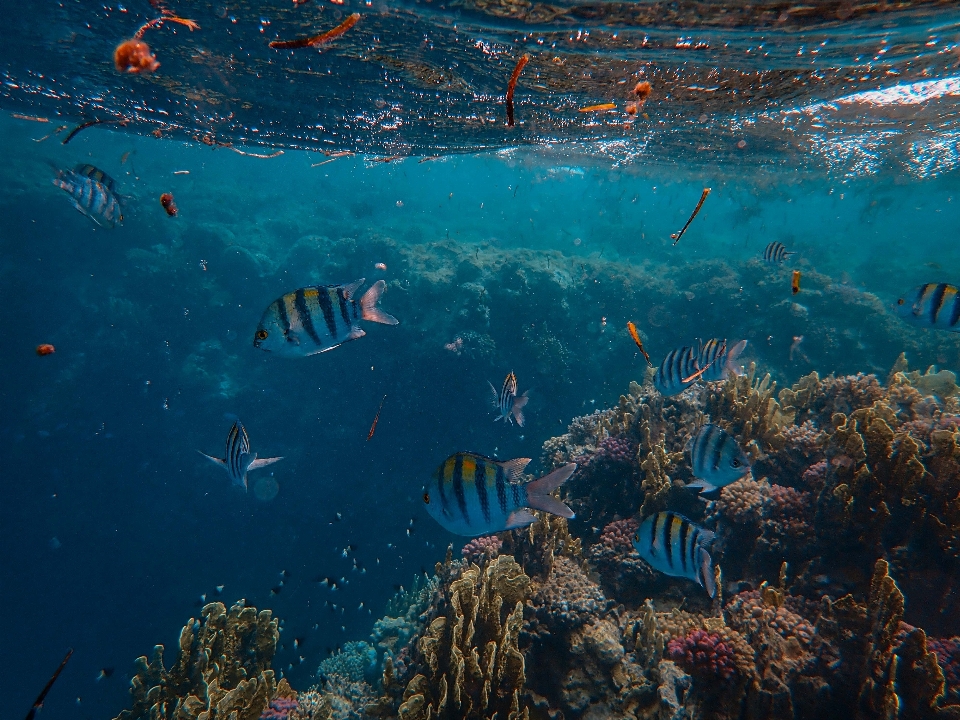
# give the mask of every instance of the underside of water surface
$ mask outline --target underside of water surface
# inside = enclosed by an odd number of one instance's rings
[[[609,718],[960,718],[960,245],[956,241],[960,11],[951,1],[605,2],[310,0],[168,4],[63,2],[6,4],[0,38],[0,348],[0,448],[0,693],[9,712],[104,720],[605,720]],[[577,468],[547,502],[520,486],[574,464]],[[700,364],[708,347],[731,355],[726,373]],[[719,461],[733,456],[742,470],[720,481]],[[671,352],[691,361],[668,385]],[[396,325],[358,302],[382,288],[378,306]],[[709,430],[714,471],[695,447]],[[705,471],[720,488],[699,493]],[[524,496],[537,521],[525,525]]]

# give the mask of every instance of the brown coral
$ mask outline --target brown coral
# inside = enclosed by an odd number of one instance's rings
[[[131,682],[132,708],[121,712],[115,720],[211,720],[217,717],[256,720],[278,690],[270,665],[279,637],[278,624],[268,609],[257,613],[256,608],[246,606],[240,601],[227,611],[222,603],[211,603],[203,607],[200,620],[191,619],[181,632],[177,662],[168,672],[163,665],[164,646],[157,644],[150,662],[145,656],[136,660],[137,672]]]

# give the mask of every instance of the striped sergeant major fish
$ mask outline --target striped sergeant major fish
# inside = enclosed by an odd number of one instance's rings
[[[945,330],[960,333],[960,289],[956,286],[943,283],[926,283],[913,289],[904,297],[898,299],[896,309],[898,316],[916,326]]]
[[[494,421],[504,420],[512,424],[514,417],[519,427],[524,427],[525,421],[522,409],[529,400],[526,390],[522,395],[517,396],[518,385],[515,374],[511,371],[506,377],[499,393],[493,384],[488,382],[493,395],[493,406],[500,412]]]
[[[376,306],[385,288],[385,282],[381,279],[368,289],[359,300],[354,299],[355,293],[366,279],[362,278],[347,285],[326,285],[305,287],[286,294],[270,304],[264,312],[255,333],[254,346],[265,351],[288,357],[303,357],[329,351],[348,341],[357,339],[367,334],[357,324],[361,319],[389,325],[397,325],[399,321]]]
[[[123,218],[115,181],[93,165],[82,164],[71,170],[60,170],[52,183],[69,194],[76,209],[102,227],[113,228],[118,222],[122,222]]]
[[[699,377],[705,382],[709,382],[723,380],[733,375],[742,375],[742,368],[736,363],[739,357],[747,346],[747,340],[742,340],[731,347],[727,346],[726,340],[711,339],[701,344],[698,359],[698,364],[702,372]]]
[[[779,242],[771,242],[766,247],[763,253],[763,258],[765,262],[772,264],[782,264],[789,255],[796,254],[792,251],[787,251],[783,243]]]
[[[446,459],[439,467],[430,483],[423,488],[423,501],[429,514],[448,531],[462,536],[475,537],[528,526],[537,520],[527,508],[540,510],[569,519],[574,517],[573,510],[549,494],[564,483],[576,469],[576,463],[569,463],[538,479],[525,483],[519,481],[529,458],[501,461],[466,452],[459,452]]]
[[[714,533],[698,526],[678,513],[664,511],[644,519],[633,538],[633,546],[639,554],[651,567],[669,576],[686,578],[694,581],[706,590],[712,599],[716,594],[716,587],[713,563],[708,549],[714,538]]]
[[[241,487],[247,491],[247,471],[258,469],[274,463],[284,458],[276,457],[258,459],[256,453],[251,454],[248,434],[238,418],[228,432],[224,459],[217,458],[198,451],[202,455],[225,469],[233,485]]]
[[[686,486],[690,488],[699,488],[701,492],[708,492],[728,485],[744,476],[751,468],[749,459],[743,451],[736,439],[715,424],[704,424],[691,442],[691,457],[692,471],[697,480]]]
[[[684,346],[670,351],[654,374],[653,383],[656,389],[664,396],[672,396],[680,393],[695,383],[700,371],[698,351],[691,347]]]

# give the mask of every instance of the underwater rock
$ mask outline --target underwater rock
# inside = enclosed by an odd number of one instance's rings
[[[257,720],[279,690],[270,666],[279,638],[278,624],[269,611],[245,606],[241,600],[227,611],[222,603],[211,603],[203,607],[200,620],[191,619],[181,631],[177,661],[168,672],[163,665],[164,646],[157,644],[150,662],[144,656],[136,660],[137,673],[131,681],[132,708],[121,712],[115,720],[212,720],[216,717],[233,717],[237,720]]]

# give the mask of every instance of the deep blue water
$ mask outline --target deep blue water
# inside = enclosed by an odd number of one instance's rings
[[[905,348],[914,367],[960,368],[960,341],[902,326],[889,309],[898,296],[917,283],[960,279],[960,248],[954,240],[960,187],[949,146],[941,170],[913,173],[879,164],[840,164],[802,170],[786,147],[766,147],[767,160],[740,176],[737,156],[658,158],[623,164],[605,152],[579,152],[553,142],[435,159],[426,153],[384,163],[371,156],[330,157],[305,149],[262,160],[189,141],[182,133],[161,139],[129,129],[91,128],[63,147],[58,136],[36,141],[76,117],[54,117],[46,124],[0,116],[0,288],[0,379],[0,494],[0,696],[12,717],[26,710],[68,647],[77,652],[45,704],[46,717],[112,718],[125,705],[132,661],[158,643],[173,645],[180,628],[223,585],[222,599],[271,608],[285,623],[276,662],[297,688],[309,685],[320,659],[346,640],[364,639],[393,591],[441,558],[452,539],[421,510],[420,487],[436,466],[453,451],[468,449],[502,458],[532,457],[575,416],[613,404],[644,368],[623,328],[635,319],[656,361],[674,346],[701,337],[749,337],[748,358],[786,384],[809,372],[885,372]],[[316,282],[349,282],[362,277],[389,282],[381,307],[401,319],[398,327],[366,324],[367,336],[321,356],[295,360],[271,357],[251,347],[262,309],[285,292]],[[105,231],[75,211],[51,181],[55,170],[87,161],[114,175],[124,196],[124,225]],[[281,489],[268,503],[230,487],[225,474],[195,452],[219,455],[234,415],[244,420],[254,451],[285,460],[251,474],[251,482],[272,474]],[[525,429],[493,423],[487,380],[499,385],[510,369],[532,393]],[[756,261],[772,239],[796,249],[804,277],[802,294],[790,296],[788,269],[771,270]],[[485,334],[496,346],[459,355],[443,347],[465,332]],[[676,247],[669,237],[682,226],[705,186],[713,188],[702,212]],[[786,356],[794,336],[805,334],[807,363]],[[181,214],[168,219],[157,198],[172,191]],[[350,581],[334,593],[314,580],[325,575]],[[845,293],[876,303],[870,311],[841,301]],[[374,439],[366,436],[383,395],[387,395]],[[39,343],[53,343],[57,353],[38,358]],[[96,681],[100,668],[116,668],[112,678]],[[9,110],[25,111],[7,88]]]

